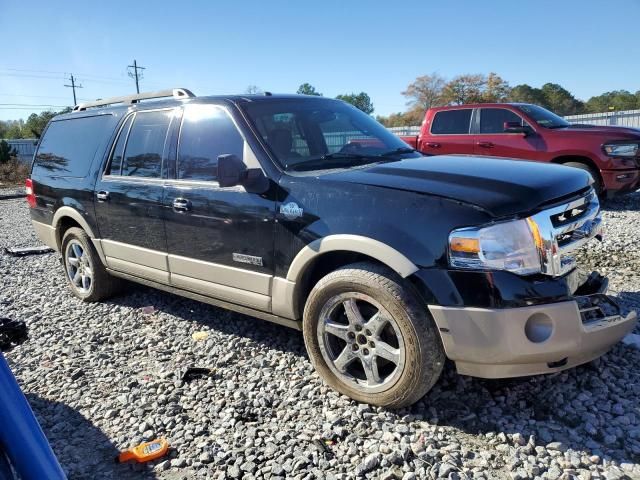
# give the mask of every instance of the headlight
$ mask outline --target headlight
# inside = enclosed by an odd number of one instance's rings
[[[607,155],[615,157],[632,157],[637,155],[639,148],[639,144],[631,143],[627,144],[617,143],[613,143],[609,144],[606,144],[602,147]]]
[[[538,228],[534,221],[531,218],[506,222],[478,228],[465,228],[452,231],[449,237],[449,258],[451,266],[469,269],[482,269],[505,270],[520,274],[531,274],[541,272],[540,250],[542,242]]]

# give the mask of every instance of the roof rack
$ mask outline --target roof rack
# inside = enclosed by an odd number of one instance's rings
[[[116,104],[134,104],[144,100],[171,97],[177,99],[192,98],[196,96],[189,90],[185,88],[173,88],[175,89],[170,89],[152,92],[147,92],[134,95],[108,98],[103,100],[97,100],[92,102],[88,102],[77,105],[73,108],[73,111],[82,111],[92,107],[98,107]]]

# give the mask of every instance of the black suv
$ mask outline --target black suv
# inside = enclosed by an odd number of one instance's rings
[[[97,301],[114,294],[123,278],[302,330],[311,361],[327,384],[359,401],[394,407],[415,403],[438,379],[446,357],[455,361],[459,373],[484,377],[508,377],[558,371],[590,360],[604,353],[636,324],[635,312],[623,317],[605,292],[607,281],[595,272],[587,276],[576,268],[571,252],[600,233],[599,204],[587,172],[562,166],[463,156],[422,157],[366,114],[345,103],[327,98],[290,95],[196,97],[185,88],[83,104],[51,121],[39,143],[27,189],[33,224],[40,238],[62,254],[66,277],[73,293],[84,301]]]

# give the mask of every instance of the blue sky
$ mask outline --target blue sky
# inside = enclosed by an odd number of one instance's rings
[[[0,119],[22,118],[45,107],[19,107],[14,104],[37,104],[66,105],[72,103],[72,90],[64,87],[64,74],[74,73],[84,88],[77,91],[79,99],[93,99],[136,92],[133,80],[127,78],[126,67],[134,58],[146,68],[141,84],[143,91],[183,85],[199,95],[244,92],[250,84],[278,93],[294,92],[301,83],[309,82],[326,95],[364,91],[372,97],[376,114],[387,114],[405,109],[405,99],[400,93],[415,77],[435,71],[448,78],[463,73],[487,73],[493,70],[514,85],[525,82],[537,87],[549,81],[561,84],[582,99],[614,89],[640,90],[640,0],[583,1],[430,1],[324,0],[319,2],[274,0],[262,1],[145,1],[69,2],[1,0],[0,5],[0,26],[3,42],[0,71]]]

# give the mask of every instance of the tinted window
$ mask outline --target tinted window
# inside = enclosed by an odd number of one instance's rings
[[[521,125],[523,125],[523,120],[516,114],[506,109],[500,108],[485,108],[481,110],[480,123],[480,133],[488,134],[489,133],[504,133],[504,122],[517,122]]]
[[[109,115],[102,115],[98,116],[88,117],[67,120],[53,121],[47,129],[39,145],[34,170],[44,170],[59,176],[82,177],[86,176],[97,150],[103,143],[112,130],[108,128],[108,122],[113,118]]]
[[[352,106],[340,101],[321,98],[294,99],[274,100],[266,102],[247,102],[242,107],[278,162],[287,170],[306,171],[336,168],[348,168],[376,162],[396,160],[410,155],[416,156],[407,145],[368,115]]]
[[[193,105],[186,108],[180,134],[180,141],[178,151],[178,166],[177,171],[179,179],[189,179],[205,181],[215,181],[217,177],[217,160],[219,155],[232,154],[243,160],[243,151],[244,141],[232,120],[224,110],[218,107],[207,105]]]
[[[431,128],[431,134],[468,134],[469,132],[470,122],[472,111],[471,109],[460,109],[458,110],[440,111],[436,113]]]
[[[122,176],[129,176],[155,178],[161,177],[162,158],[168,129],[173,111],[153,111],[151,112],[140,112],[136,113],[126,146],[122,168]]]
[[[126,120],[122,128],[121,128],[119,136],[113,151],[109,169],[107,174],[119,175],[121,170],[123,156],[126,142],[133,116],[134,115],[130,115]]]
[[[527,104],[521,104],[516,107],[531,117],[541,126],[547,128],[564,128],[570,126],[570,123],[557,115],[539,106]]]

